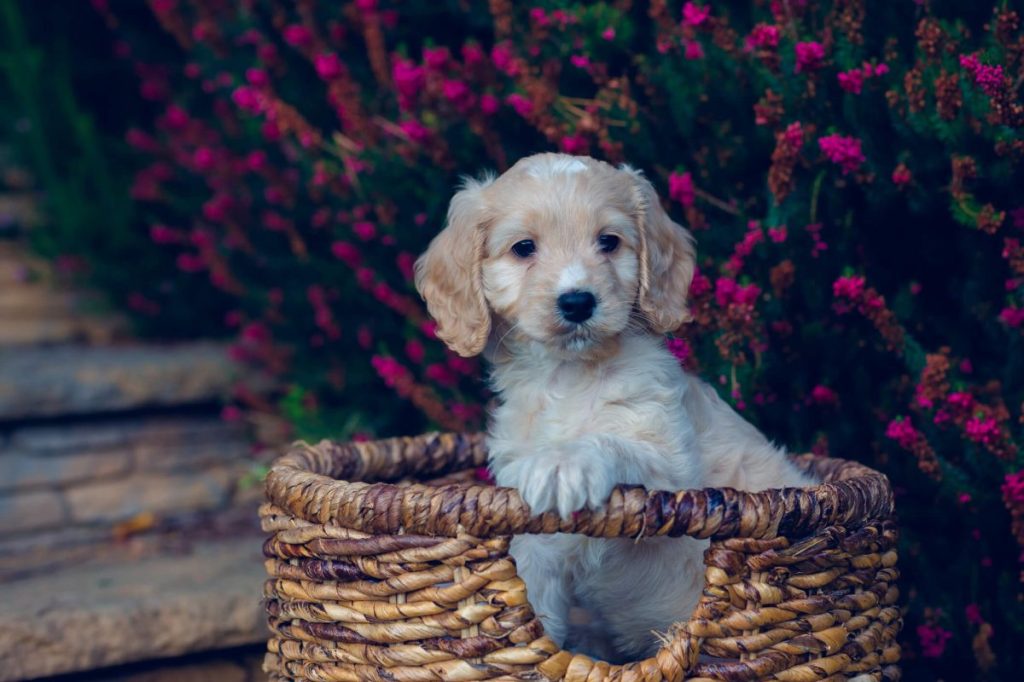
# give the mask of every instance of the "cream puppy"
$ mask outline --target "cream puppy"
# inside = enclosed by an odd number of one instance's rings
[[[565,518],[581,508],[601,508],[616,484],[638,484],[663,491],[719,485],[751,490],[809,484],[763,436],[722,401],[711,387],[683,371],[665,346],[663,336],[688,320],[686,297],[696,262],[692,237],[666,215],[650,183],[636,169],[563,154],[540,154],[523,159],[501,176],[467,181],[451,202],[447,225],[416,263],[416,285],[438,325],[437,335],[462,356],[485,353],[499,400],[489,428],[490,463],[498,484],[516,488],[534,512],[556,511]],[[616,661],[647,655],[657,648],[657,633],[691,614],[703,585],[702,553],[707,541],[661,538],[638,541],[558,535],[516,537],[511,548],[531,601],[553,640]],[[570,631],[569,610],[578,603],[591,613],[591,625]]]

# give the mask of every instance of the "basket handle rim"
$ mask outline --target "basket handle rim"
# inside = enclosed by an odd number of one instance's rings
[[[266,479],[266,497],[271,503],[313,523],[332,523],[371,533],[397,533],[455,537],[461,533],[482,537],[522,534],[574,533],[595,537],[619,537],[688,536],[698,538],[767,538],[783,535],[801,535],[829,525],[859,525],[867,520],[890,518],[894,507],[891,487],[885,475],[855,461],[806,455],[791,457],[796,465],[821,477],[824,482],[810,488],[782,488],[751,492],[722,487],[675,491],[648,490],[640,486],[616,486],[603,509],[579,511],[565,520],[552,511],[534,515],[515,489],[476,484],[406,485],[364,482],[373,478],[394,478],[409,474],[432,475],[468,466],[481,466],[486,460],[483,434],[430,433],[417,436],[358,442],[322,441],[315,445],[299,442],[272,464]]]

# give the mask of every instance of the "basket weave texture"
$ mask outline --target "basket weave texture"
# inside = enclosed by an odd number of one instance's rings
[[[267,501],[261,508],[269,579],[264,588],[271,632],[264,668],[272,680],[419,682],[439,680],[559,680],[576,681],[779,680],[789,682],[899,679],[899,609],[892,491],[884,475],[854,462],[801,455],[792,461],[824,482],[816,487],[747,493],[724,488],[662,493],[637,487],[617,487],[604,509],[563,519],[552,513],[534,515],[514,490],[482,484],[472,474],[487,461],[481,435],[431,434],[370,442],[299,444],[274,464],[267,478]],[[508,551],[511,535],[522,533],[576,533],[601,538],[669,536],[709,537],[703,594],[691,618],[672,626],[655,657],[618,666],[561,649],[545,635]]]

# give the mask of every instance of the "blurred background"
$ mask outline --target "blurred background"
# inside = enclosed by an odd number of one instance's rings
[[[529,152],[560,150],[635,165],[652,178],[671,214],[697,236],[700,266],[691,293],[696,319],[667,342],[682,364],[710,381],[743,415],[792,450],[859,460],[888,474],[895,488],[900,526],[905,679],[1017,680],[1024,665],[1024,555],[1024,194],[1024,31],[1016,2],[754,0],[750,2],[265,0],[0,0],[0,679],[260,680],[262,561],[255,511],[268,461],[291,439],[348,439],[483,427],[486,393],[480,364],[445,351],[411,284],[412,262],[440,227],[459,175],[503,169]]]

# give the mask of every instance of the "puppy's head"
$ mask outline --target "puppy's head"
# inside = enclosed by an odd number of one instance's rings
[[[496,317],[504,338],[529,338],[562,355],[572,355],[599,348],[633,326],[659,334],[674,330],[689,318],[685,298],[693,275],[695,259],[692,236],[667,216],[649,182],[637,171],[625,166],[618,168],[590,158],[556,154],[540,154],[523,159],[501,176],[468,181],[451,201],[447,225],[416,263],[416,285],[438,325],[437,334],[456,352],[467,357],[483,352]]]

